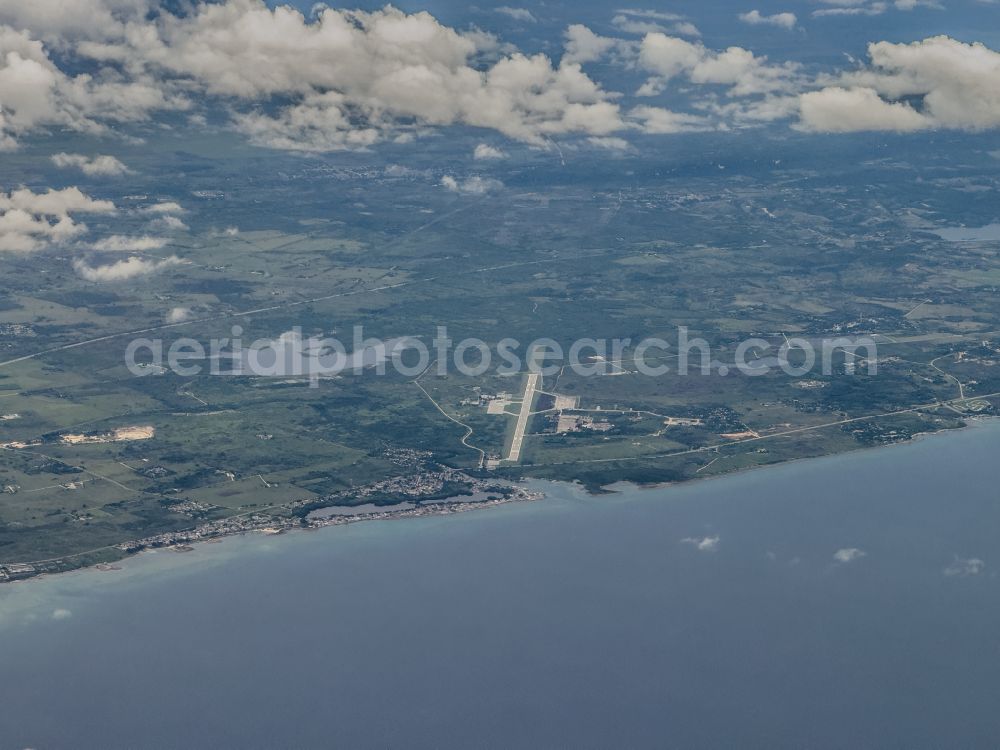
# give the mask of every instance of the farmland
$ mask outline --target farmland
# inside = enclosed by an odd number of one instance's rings
[[[459,195],[440,188],[441,173],[455,159],[445,142],[430,143],[423,164],[392,170],[391,154],[294,157],[255,152],[253,170],[241,169],[246,149],[199,138],[178,149],[163,141],[131,158],[138,170],[126,195],[109,192],[121,212],[90,222],[92,238],[145,230],[142,206],[155,199],[178,202],[186,228],[146,256],[178,262],[125,284],[81,279],[59,249],[4,257],[7,271],[0,282],[0,437],[0,564],[60,558],[201,522],[258,511],[283,516],[296,501],[350,503],[350,490],[442,466],[507,479],[538,477],[582,482],[595,491],[617,481],[678,481],[904,440],[922,432],[959,427],[971,416],[991,414],[1000,400],[1000,315],[995,288],[1000,269],[996,240],[949,241],[934,232],[944,226],[988,224],[997,163],[978,159],[974,137],[957,166],[902,138],[898,148],[911,156],[898,170],[884,170],[864,138],[848,144],[858,159],[828,161],[820,173],[795,166],[809,142],[781,142],[787,160],[776,166],[766,139],[749,155],[723,151],[709,136],[691,135],[691,147],[718,154],[711,164],[693,163],[680,153],[596,168],[590,162],[554,169],[549,153],[529,151],[504,167],[504,187],[485,195]],[[551,339],[567,351],[577,339],[631,339],[619,359],[594,376],[563,368],[538,378],[539,397],[522,410],[525,372],[469,374],[430,367],[420,376],[370,368],[318,379],[202,373],[188,376],[152,367],[138,375],[125,366],[125,349],[135,339],[218,341],[274,341],[291,331],[352,342],[356,325],[370,338],[416,337],[429,345],[439,326],[455,341],[475,336],[494,352],[502,339]],[[757,337],[775,352],[790,336],[812,341],[841,335],[875,341],[877,373],[838,354],[829,373],[748,375],[732,368],[741,341]],[[678,328],[711,346],[710,374],[676,372]],[[652,336],[670,343],[657,361],[671,369],[653,378],[637,371],[635,343]],[[29,153],[11,156],[11,170],[30,180],[34,163]],[[154,432],[140,440],[99,438],[147,425]],[[506,393],[511,406],[490,414],[489,400]],[[516,431],[519,448],[512,461],[509,449]]]

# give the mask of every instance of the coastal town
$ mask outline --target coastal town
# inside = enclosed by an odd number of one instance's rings
[[[430,470],[396,477],[316,499],[299,500],[272,507],[200,523],[192,528],[153,535],[112,545],[105,550],[112,560],[150,549],[168,549],[178,552],[191,552],[195,543],[217,541],[229,536],[253,533],[275,535],[294,530],[311,530],[360,522],[449,515],[516,502],[540,500],[544,495],[521,484],[497,479],[485,480],[448,467],[437,466]],[[45,574],[61,572],[78,566],[68,557],[33,562],[0,564],[0,583],[19,581]],[[187,502],[176,507],[179,513],[193,518],[209,509],[201,504]],[[401,463],[409,463],[421,457],[401,454],[395,458]],[[103,570],[118,570],[117,566],[99,562],[96,567]],[[338,512],[322,513],[329,508]]]

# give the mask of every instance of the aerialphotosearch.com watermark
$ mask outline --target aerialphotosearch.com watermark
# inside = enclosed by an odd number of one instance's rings
[[[725,346],[726,358],[716,358],[712,345],[704,338],[690,336],[687,327],[679,327],[673,344],[662,338],[580,338],[567,345],[551,338],[539,338],[525,344],[512,337],[502,338],[491,345],[479,338],[451,339],[446,326],[438,326],[433,337],[404,336],[390,339],[366,338],[363,326],[354,326],[349,348],[341,339],[328,336],[303,337],[300,326],[277,337],[243,341],[243,328],[234,325],[228,337],[210,339],[207,344],[191,337],[168,341],[139,337],[130,342],[125,351],[125,364],[132,375],[141,376],[168,372],[188,378],[200,375],[307,378],[315,388],[320,380],[348,373],[358,375],[369,371],[383,376],[391,369],[400,375],[415,378],[429,370],[441,376],[453,372],[476,378],[492,371],[495,375],[510,376],[525,372],[552,375],[567,369],[580,376],[590,376],[632,372],[652,377],[696,374],[725,376],[735,372],[754,378],[777,371],[796,378],[864,370],[870,375],[877,374],[877,344],[871,337],[789,338],[782,335],[780,343],[756,337]]]

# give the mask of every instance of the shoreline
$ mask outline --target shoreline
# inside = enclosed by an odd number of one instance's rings
[[[605,485],[595,491],[588,488],[577,481],[567,483],[580,488],[595,497],[599,497],[620,492],[617,487],[641,490],[654,490],[685,486],[700,482],[708,481],[813,461],[818,461],[840,456],[856,455],[863,453],[873,453],[883,449],[890,449],[913,444],[925,439],[953,433],[960,433],[980,428],[993,421],[1000,421],[1000,415],[976,415],[964,417],[966,424],[960,427],[931,430],[915,433],[906,439],[879,445],[861,446],[847,450],[823,454],[816,456],[807,456],[785,459],[777,462],[737,468],[717,474],[701,476],[695,476],[679,481],[654,482],[645,484],[624,480]],[[561,480],[541,480],[545,481],[563,481]]]
[[[515,503],[541,501],[545,499],[545,493],[524,489],[525,482],[555,482],[582,491],[595,498],[618,494],[628,490],[663,490],[811,461],[819,461],[839,456],[856,455],[913,444],[928,438],[973,430],[999,420],[1000,416],[985,415],[966,417],[966,424],[960,427],[926,431],[914,434],[905,440],[877,446],[862,446],[851,450],[806,457],[788,459],[769,464],[742,467],[717,474],[690,478],[680,481],[643,484],[625,480],[612,483],[595,490],[579,482],[523,476],[509,485],[517,489],[510,496],[474,501],[444,499],[393,510],[398,506],[385,506],[384,510],[353,514],[337,514],[309,521],[308,517],[279,519],[275,517],[262,517],[250,527],[193,538],[199,527],[183,532],[175,532],[178,537],[189,537],[172,544],[146,544],[130,549],[125,548],[145,541],[135,540],[75,554],[79,556],[118,549],[122,554],[109,560],[90,563],[58,571],[47,571],[20,577],[0,579],[0,584],[23,584],[52,577],[87,571],[114,572],[121,569],[118,564],[146,552],[170,551],[179,553],[195,551],[205,544],[219,543],[228,538],[253,535],[282,535],[286,533],[315,531],[332,526],[340,526],[372,521],[393,521],[430,516],[445,516],[492,508]],[[16,563],[3,563],[0,568],[20,565]],[[19,564],[34,565],[44,560]],[[326,507],[348,507],[331,505]]]
[[[129,541],[75,554],[79,556],[118,549],[123,554],[111,560],[81,565],[60,571],[47,571],[14,578],[0,578],[0,585],[26,584],[53,577],[88,571],[113,572],[123,569],[119,564],[148,552],[168,552],[183,553],[195,551],[203,545],[220,543],[229,538],[236,538],[255,534],[277,536],[288,533],[317,531],[328,527],[375,521],[392,521],[431,516],[446,516],[493,508],[509,504],[544,500],[545,494],[524,488],[520,482],[510,484],[516,488],[510,494],[479,500],[443,499],[394,510],[395,506],[385,506],[385,510],[353,514],[345,514],[310,520],[293,516],[286,519],[260,518],[260,525],[193,538],[200,527],[181,532],[175,532],[178,537],[188,537],[181,541],[170,544],[143,544],[143,539]],[[23,563],[2,563],[0,569],[21,565],[37,565],[40,561]],[[452,497],[461,498],[466,496],[457,495]],[[142,545],[125,550],[133,545]]]

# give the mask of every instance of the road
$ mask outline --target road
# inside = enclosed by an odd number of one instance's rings
[[[959,392],[959,397],[962,401],[966,400],[964,389],[964,383],[955,376],[941,369],[936,363],[942,359],[956,356],[953,352],[933,359],[927,364],[944,377],[957,385]]]
[[[508,456],[505,460],[512,463],[519,463],[525,434],[532,414],[532,408],[541,375],[537,373],[528,373],[523,398]]]
[[[471,450],[478,452],[479,456],[479,468],[482,469],[486,461],[486,455],[484,450],[475,446],[467,441],[473,434],[473,430],[470,426],[448,413],[432,396],[423,386],[419,381],[426,372],[430,371],[436,362],[436,360],[427,365],[428,366],[413,382],[429,400],[436,409],[446,418],[464,428],[466,431],[460,441],[462,445]]]

